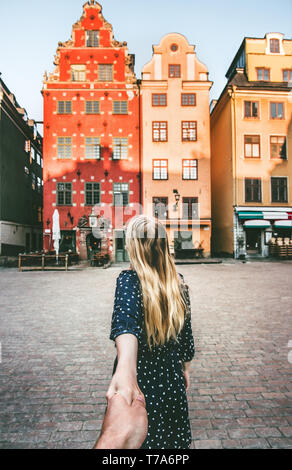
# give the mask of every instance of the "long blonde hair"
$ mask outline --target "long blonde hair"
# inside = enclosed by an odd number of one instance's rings
[[[172,338],[176,341],[178,333],[182,330],[185,318],[185,310],[187,306],[181,285],[181,282],[177,273],[173,259],[170,253],[167,235],[166,231],[162,223],[157,219],[143,215],[139,215],[131,219],[127,225],[126,230],[126,248],[133,268],[136,272],[140,280],[142,291],[144,310],[144,317],[147,339],[149,347],[162,345]]]

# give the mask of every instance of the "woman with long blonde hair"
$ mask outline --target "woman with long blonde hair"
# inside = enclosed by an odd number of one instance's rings
[[[122,395],[130,405],[136,397],[144,395],[148,417],[148,434],[142,446],[145,449],[188,449],[191,443],[191,435],[186,392],[190,386],[189,372],[190,362],[194,355],[194,343],[191,324],[189,292],[182,275],[177,273],[169,248],[166,230],[161,222],[151,217],[140,215],[131,219],[126,228],[126,247],[131,263],[130,269],[121,272],[117,280],[110,338],[115,341],[117,352],[112,379],[106,396],[108,400],[116,393]]]

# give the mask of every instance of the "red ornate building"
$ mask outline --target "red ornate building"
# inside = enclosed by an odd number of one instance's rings
[[[59,211],[61,232],[60,251],[77,250],[82,259],[87,259],[91,251],[99,248],[101,232],[113,251],[113,256],[118,260],[126,260],[126,254],[121,230],[126,220],[139,212],[141,175],[139,148],[139,90],[134,72],[134,55],[129,54],[126,41],[122,43],[114,39],[112,27],[103,17],[101,5],[94,1],[89,1],[83,7],[83,16],[73,27],[71,39],[58,45],[54,72],[44,77],[43,93],[44,105],[44,249],[48,250],[52,249],[52,218],[55,208]]]

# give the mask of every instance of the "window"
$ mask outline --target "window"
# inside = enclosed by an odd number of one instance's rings
[[[154,159],[152,163],[152,179],[155,180],[167,180],[168,178],[168,162],[165,158],[165,160],[158,160]]]
[[[287,177],[272,177],[271,180],[271,190],[272,202],[277,203],[284,203],[288,202],[288,196],[287,198],[288,193],[287,188]]]
[[[170,48],[172,52],[176,52],[178,49],[178,45],[174,43],[172,44],[171,44]]]
[[[114,139],[113,137],[113,160],[127,159],[128,157],[128,139],[126,138],[115,137]]]
[[[100,112],[100,105],[99,101],[95,101],[91,100],[92,101],[86,101],[85,104],[85,110],[86,114],[99,114]]]
[[[86,159],[100,159],[100,138],[98,137],[86,137],[85,140],[85,146],[86,150],[85,155]]]
[[[258,135],[245,135],[244,138],[244,154],[245,158],[259,158],[260,156],[260,136]]]
[[[31,175],[32,179],[32,189],[35,190],[36,188],[36,176],[32,171]]]
[[[158,218],[161,219],[168,219],[168,197],[153,197],[153,216]]]
[[[247,118],[258,118],[259,116],[259,102],[248,101],[244,101],[244,117]]]
[[[269,81],[270,79],[270,69],[264,68],[257,68],[257,80],[264,81]]]
[[[40,165],[41,165],[41,157],[39,153],[37,153],[36,156],[37,164]]]
[[[181,96],[181,105],[184,106],[196,106],[196,94],[190,94],[182,93]]]
[[[126,101],[113,101],[113,114],[128,114],[128,102]]]
[[[183,219],[197,219],[199,218],[198,213],[198,198],[196,197],[183,197],[183,207],[182,205],[183,213]]]
[[[245,202],[261,202],[261,181],[260,179],[252,178],[245,178]]]
[[[37,220],[40,224],[42,222],[43,216],[42,211],[43,213],[42,208],[43,207],[39,206],[37,208]],[[40,247],[41,248],[42,248],[42,244],[41,241],[39,245]]]
[[[90,31],[86,31],[86,47],[98,47],[99,45],[99,31],[97,30],[88,30]]]
[[[165,121],[161,122],[153,122],[152,125],[152,134],[153,142],[167,142],[168,137],[168,133],[167,131],[168,127],[167,126],[167,122],[163,122]]]
[[[29,175],[30,174],[29,169],[27,166],[24,166],[24,171],[26,179]]]
[[[152,106],[166,106],[167,104],[167,95],[165,94],[152,94]]]
[[[283,80],[284,82],[288,82],[292,81],[292,69],[286,69],[284,70],[283,71]]]
[[[39,177],[37,177],[37,190],[40,194],[42,186],[41,182],[41,178]]]
[[[58,105],[57,110],[58,114],[71,114],[72,112],[72,102],[70,101],[58,101]]]
[[[180,78],[181,76],[181,68],[180,64],[169,64],[169,78]]]
[[[279,53],[280,51],[280,43],[279,39],[270,39],[270,52],[273,53]]]
[[[61,159],[70,159],[72,156],[72,138],[70,137],[58,137],[58,158]]]
[[[284,103],[280,102],[271,102],[270,105],[270,115],[271,119],[283,119],[284,117]]]
[[[85,205],[92,205],[99,204],[100,202],[100,184],[95,182],[86,182],[85,185]]]
[[[182,141],[196,141],[197,139],[197,122],[195,121],[183,121],[182,124]]]
[[[196,159],[183,159],[182,163],[183,167],[183,179],[186,180],[194,180],[198,179],[198,160]]]
[[[57,183],[57,205],[72,205],[72,183]]]
[[[286,137],[282,136],[270,136],[270,152],[271,158],[278,158],[285,159],[287,158],[286,151]]]
[[[114,183],[113,188],[113,202],[114,206],[125,206],[129,204],[129,184],[127,183]]]
[[[85,81],[86,79],[86,66],[84,65],[71,65],[71,80],[74,81]]]
[[[109,81],[113,81],[113,65],[111,64],[99,64],[98,67],[98,80],[104,82]]]

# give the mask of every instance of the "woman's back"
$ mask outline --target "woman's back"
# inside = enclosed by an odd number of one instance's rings
[[[183,281],[183,276],[179,274],[182,281],[182,287],[187,303],[183,328],[177,336],[176,340],[172,338],[161,345],[154,346],[150,349],[147,338],[144,317],[143,296],[139,276],[135,270],[123,270],[118,277],[116,288],[110,338],[114,340],[121,334],[129,333],[135,335],[138,341],[137,368],[137,378],[138,384],[145,396],[149,423],[148,437],[141,448],[150,449],[167,448],[171,449],[178,448],[188,448],[191,441],[191,434],[188,417],[188,411],[185,384],[181,363],[191,361],[194,355],[194,344],[191,325],[190,303],[188,287]],[[117,365],[117,359],[114,366],[114,372]]]

